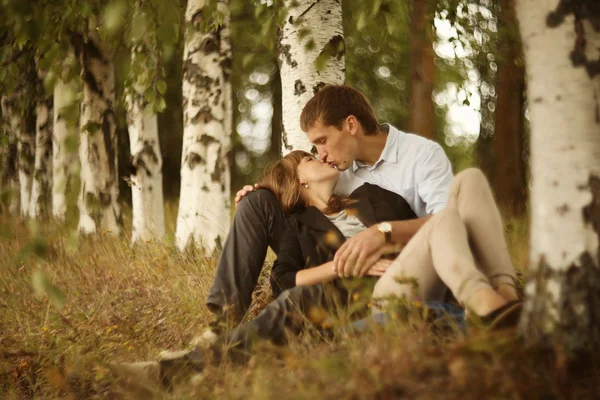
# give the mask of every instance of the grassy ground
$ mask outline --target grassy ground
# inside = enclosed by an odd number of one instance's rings
[[[155,358],[159,351],[182,349],[211,319],[204,302],[217,260],[195,252],[182,254],[175,250],[171,239],[130,248],[127,235],[117,238],[107,234],[92,238],[77,238],[72,228],[45,223],[38,227],[0,215],[0,398],[126,398],[107,368],[107,361],[135,361]],[[405,397],[412,398],[548,398],[568,396],[589,389],[584,379],[576,392],[566,392],[564,379],[554,359],[524,346],[512,333],[496,334],[481,333],[466,336],[456,331],[439,334],[417,318],[410,323],[394,324],[359,335],[346,333],[327,340],[306,334],[284,349],[267,346],[243,366],[226,363],[209,367],[191,383],[178,388],[174,393],[159,394],[158,398],[315,398],[360,399]],[[508,239],[516,266],[523,268],[527,254],[527,226],[522,221],[507,223]],[[263,278],[253,314],[269,299],[270,293]],[[168,213],[168,229],[173,232],[175,212]],[[590,379],[598,378],[597,374],[589,372]]]

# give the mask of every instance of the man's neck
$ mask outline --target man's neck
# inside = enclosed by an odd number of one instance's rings
[[[378,129],[377,133],[372,135],[361,134],[359,138],[359,144],[361,152],[357,157],[357,161],[370,166],[374,165],[380,158],[385,146],[387,139],[387,133],[379,128]]]

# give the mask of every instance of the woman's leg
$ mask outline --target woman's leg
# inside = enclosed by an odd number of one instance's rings
[[[506,245],[503,226],[499,210],[494,200],[489,184],[481,171],[472,167],[457,174],[450,189],[447,208],[456,208],[466,228],[473,253],[480,264],[482,270],[492,286],[507,300],[512,300],[517,298],[515,287],[516,277],[514,268]]]
[[[455,209],[447,208],[437,214],[425,224],[409,242],[398,257],[376,284],[373,295],[377,298],[392,296],[403,296],[410,300],[415,298],[411,284],[400,283],[396,280],[415,278],[419,284],[417,294],[422,301],[442,301],[447,286],[463,306],[470,308],[478,314],[483,315],[505,304],[504,300],[494,292],[485,276],[476,266],[469,246],[466,229]]]

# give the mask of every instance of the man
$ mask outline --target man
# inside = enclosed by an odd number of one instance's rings
[[[340,276],[357,276],[367,267],[366,260],[388,241],[406,243],[431,215],[445,207],[453,176],[451,166],[441,147],[434,142],[418,136],[404,133],[388,124],[379,124],[369,103],[361,93],[347,86],[329,85],[320,90],[306,105],[301,115],[301,127],[317,150],[321,161],[332,164],[342,172],[336,193],[346,195],[366,181],[404,196],[419,219],[376,225],[348,240],[336,253],[334,267]],[[246,185],[236,196],[237,210],[217,267],[216,275],[207,300],[207,307],[217,314],[223,313],[236,322],[242,319],[248,309],[269,246],[277,253],[282,232],[285,228],[286,218],[275,196],[270,192]]]

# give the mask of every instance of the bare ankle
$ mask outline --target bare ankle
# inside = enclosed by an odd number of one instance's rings
[[[506,304],[506,300],[501,296],[494,290],[490,288],[483,288],[474,293],[467,302],[467,313],[469,310],[480,316],[485,315],[499,308]]]

